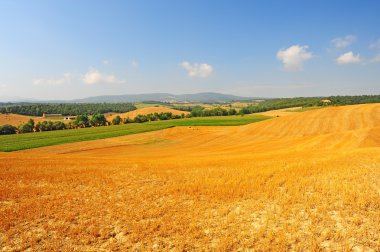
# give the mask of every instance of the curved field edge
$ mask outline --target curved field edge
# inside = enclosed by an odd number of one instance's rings
[[[258,122],[271,118],[270,116],[256,115],[250,115],[248,116],[232,116],[210,117],[204,117],[150,122],[140,124],[138,123],[101,127],[84,128],[69,130],[44,132],[21,134],[0,136],[0,151],[4,152],[8,152],[54,145],[77,142],[102,139],[128,135],[160,130],[177,126],[235,126]]]

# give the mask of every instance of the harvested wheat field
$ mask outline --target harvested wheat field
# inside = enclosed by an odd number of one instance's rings
[[[6,125],[4,124],[14,125],[16,126],[27,122],[30,120],[28,119],[32,119],[36,122],[40,122],[48,120],[48,119],[40,117],[28,116],[16,114],[0,114],[0,125]]]
[[[118,115],[122,118],[129,118],[133,119],[134,118],[138,115],[144,115],[158,113],[164,113],[169,112],[173,114],[173,115],[190,114],[188,113],[190,112],[177,110],[165,107],[144,107],[146,108],[142,108],[125,113],[112,113],[112,115],[108,115],[107,118],[107,120],[111,120]]]
[[[0,153],[0,245],[5,251],[12,250],[143,251],[247,251],[380,251],[380,103],[326,108],[289,115],[243,126],[219,127],[177,127],[164,130],[120,137],[40,148],[10,153]]]
[[[258,113],[267,116],[277,117],[282,116],[286,116],[294,114],[297,110],[301,109],[303,107],[294,107],[290,108],[287,108],[275,110],[272,110],[264,112]]]

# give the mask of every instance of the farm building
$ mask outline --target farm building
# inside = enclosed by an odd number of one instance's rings
[[[51,117],[59,117],[63,115],[61,114],[49,114],[43,113],[42,117],[44,118]]]
[[[65,115],[64,120],[75,120],[76,118],[76,116],[66,116]]]
[[[320,101],[324,104],[328,104],[331,103],[331,100],[325,99]]]

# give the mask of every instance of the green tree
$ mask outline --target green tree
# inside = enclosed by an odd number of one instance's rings
[[[42,130],[42,126],[41,122],[37,122],[39,123],[35,124],[34,129],[35,132],[41,132]]]
[[[34,128],[31,124],[27,123],[19,125],[18,129],[19,133],[28,133],[33,132]]]
[[[120,124],[122,120],[120,116],[118,115],[112,119],[112,124],[115,125],[119,125]]]
[[[11,125],[2,125],[4,126],[0,126],[0,135],[15,134],[17,132],[17,128]]]
[[[52,129],[53,130],[62,130],[66,129],[66,127],[65,123],[64,123],[60,121],[55,121],[57,122],[53,122]]]
[[[107,123],[107,121],[104,115],[102,114],[96,114],[92,116],[90,120],[90,124],[93,126],[105,126]]]
[[[89,123],[89,119],[87,115],[78,115],[75,120],[74,123],[75,126],[77,127],[84,128],[89,126],[90,125]]]
[[[33,120],[31,117],[27,123],[28,124],[32,127],[34,128],[35,124],[34,120]]]
[[[123,122],[124,124],[133,123],[134,121],[134,120],[128,117],[126,118],[124,118]]]
[[[148,121],[148,117],[145,115],[139,115],[141,114],[137,115],[134,119],[134,122],[139,123],[147,122]]]

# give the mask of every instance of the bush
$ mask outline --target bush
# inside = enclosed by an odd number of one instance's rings
[[[84,128],[90,126],[89,121],[89,119],[87,115],[78,115],[75,120],[74,123],[75,126],[77,127]]]
[[[132,123],[134,122],[134,120],[128,117],[124,119],[123,120],[124,125],[125,124]]]
[[[19,133],[28,133],[33,132],[34,128],[32,127],[30,126],[32,125],[26,124],[22,124],[20,125],[19,125],[18,129]]]
[[[57,122],[53,122],[52,129],[53,130],[62,130],[66,129],[66,127],[65,123],[64,123],[60,121],[55,121]]]
[[[2,125],[4,126],[0,126],[0,135],[15,134],[17,132],[17,128],[11,125]]]
[[[134,122],[139,123],[147,122],[148,121],[148,117],[145,115],[138,115],[134,118]]]
[[[104,115],[102,114],[96,114],[91,117],[90,122],[91,126],[105,126],[107,123],[107,121]]]
[[[120,116],[115,116],[117,117],[113,118],[112,123],[114,125],[119,125],[120,124],[122,120]]]

